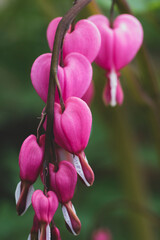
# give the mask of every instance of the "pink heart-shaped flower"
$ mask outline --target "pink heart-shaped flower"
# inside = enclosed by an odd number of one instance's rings
[[[66,161],[62,161],[59,163],[58,170],[59,171],[55,171],[55,168],[53,164],[50,164],[49,168],[50,174],[50,184],[51,190],[53,190],[57,195],[59,202],[63,203],[63,204],[68,202],[73,198],[74,192],[76,186],[77,180],[77,173],[73,165],[70,163]]]
[[[46,194],[48,195],[46,197],[43,192],[41,190],[37,190],[33,193],[32,198],[32,204],[38,220],[40,222],[48,224],[50,223],[58,207],[58,200],[56,194],[54,192],[50,191]]]
[[[119,70],[129,63],[135,56],[141,45],[143,40],[143,30],[140,22],[134,16],[127,14],[123,14],[118,16],[115,20],[113,24],[113,28],[110,27],[109,21],[105,16],[101,15],[96,15],[89,18],[89,20],[93,22],[98,28],[100,32],[101,36],[101,45],[100,50],[97,57],[95,61],[98,65],[107,70],[116,69],[114,70]]]
[[[92,121],[92,117],[91,112],[87,104],[82,100],[78,98],[74,97],[71,97],[66,100],[65,105],[65,109],[63,113],[62,114],[61,106],[57,103],[55,103],[54,112],[54,130],[55,142],[61,147],[74,154],[77,154],[84,150],[87,146],[91,130]]]
[[[79,53],[72,53],[68,55],[67,55],[65,59],[64,60],[64,67],[58,66],[58,77],[60,84],[62,92],[62,95],[64,102],[68,97],[73,96],[79,97],[81,98],[87,90],[91,82],[92,78],[92,68],[90,62],[87,60],[88,59]],[[48,89],[50,72],[51,60],[51,53],[47,53],[42,55],[37,58],[33,64],[31,71],[31,80],[34,87],[38,94],[45,103],[47,100]],[[59,102],[58,92],[56,90],[55,98],[55,102]]]
[[[73,31],[71,33],[71,26],[65,36],[63,46],[63,54],[65,58],[69,53],[76,52],[80,53],[86,57],[87,57],[90,62],[94,61],[98,53],[100,47],[101,41],[100,33],[95,25],[89,21],[84,19],[79,21],[78,21],[75,26]],[[61,19],[61,17],[60,17],[53,19],[50,23],[47,30],[47,37],[50,49],[51,49],[51,52],[53,48],[53,44],[57,27]]]

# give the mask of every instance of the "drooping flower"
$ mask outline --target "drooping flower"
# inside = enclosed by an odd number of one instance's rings
[[[16,190],[15,196],[16,198],[16,202],[17,206],[16,206],[18,214],[21,215],[25,212],[31,203],[31,197],[33,193],[34,189],[32,185],[36,180],[38,176],[39,175],[43,160],[44,148],[44,144],[45,138],[43,134],[40,138],[39,143],[38,145],[36,137],[35,135],[30,135],[30,136],[26,138],[22,145],[20,150],[19,159],[20,175],[21,183],[18,183]]]
[[[58,207],[58,201],[57,197],[55,193],[51,191],[48,192],[46,197],[44,194],[41,190],[37,190],[33,193],[32,198],[32,203],[35,213],[40,225],[40,239],[42,239],[46,240],[46,230],[52,220],[53,217]]]
[[[50,186],[51,190],[55,192],[58,198],[59,202],[63,204],[69,202],[73,197],[77,181],[77,174],[75,169],[73,165],[69,162],[65,161],[62,161],[59,163],[58,170],[56,170],[54,165],[52,164],[49,165],[50,181]]]
[[[89,20],[93,22],[98,28],[100,32],[101,36],[101,45],[100,50],[95,60],[97,64],[108,72],[107,76],[109,80],[108,84],[106,85],[103,97],[105,104],[111,103],[112,107],[116,105],[116,103],[121,104],[123,101],[123,94],[118,77],[119,77],[119,70],[128,64],[134,58],[142,43],[143,39],[143,30],[140,22],[134,16],[127,14],[123,14],[118,16],[115,20],[113,24],[113,28],[110,27],[109,21],[106,16],[100,15],[96,15],[89,17]]]
[[[54,110],[54,131],[55,141],[58,145],[66,150],[71,153],[78,156],[79,158],[79,163],[86,178],[88,183],[88,185],[92,185],[94,180],[94,174],[85,157],[84,150],[86,147],[88,143],[90,135],[92,122],[92,116],[89,108],[86,103],[82,100],[78,98],[74,97],[71,97],[66,100],[65,104],[65,108],[64,112],[62,112],[61,107],[58,103],[55,103]]]
[[[64,101],[69,97],[74,96],[79,97],[81,98],[85,93],[89,87],[92,79],[92,68],[90,63],[86,57],[79,53],[69,53],[64,60],[64,65],[62,68],[59,64],[58,69],[58,79],[61,87],[62,95]],[[31,77],[32,83],[34,87],[38,94],[45,103],[47,100],[47,98],[49,82],[51,59],[52,54],[51,53],[47,53],[38,57],[33,64],[31,71]],[[59,98],[58,93],[56,90],[55,97],[55,101],[59,103]]]
[[[63,46],[63,56],[65,57],[69,54],[73,52],[77,52],[82,54],[83,55],[91,62],[95,59],[98,53],[100,47],[101,41],[101,37],[99,32],[97,28],[94,24],[89,21],[85,19],[84,19],[77,22],[72,31],[71,29],[71,25],[65,36]],[[53,19],[50,23],[47,30],[47,37],[50,49],[52,51],[56,30],[59,23],[62,18],[58,16],[58,18]]]

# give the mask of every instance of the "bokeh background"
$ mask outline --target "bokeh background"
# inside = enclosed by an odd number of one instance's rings
[[[145,45],[131,64],[122,70],[121,79],[125,97],[123,106],[113,108],[104,106],[102,99],[102,93],[105,82],[105,75],[103,70],[94,65],[95,96],[91,106],[93,117],[93,125],[91,137],[86,152],[89,161],[95,172],[95,184],[90,188],[86,188],[79,180],[73,201],[82,225],[81,234],[75,238],[78,239],[90,239],[93,231],[101,227],[109,229],[114,240],[153,240],[160,239],[160,94],[159,90],[160,74],[160,0],[130,0],[128,3],[134,14],[142,23],[144,30],[144,41]],[[72,0],[65,1],[55,0],[0,0],[0,138],[0,239],[5,240],[14,239],[18,240],[27,239],[32,224],[33,212],[31,206],[24,216],[18,217],[16,212],[14,194],[16,186],[19,181],[18,154],[22,142],[28,135],[36,133],[40,115],[44,105],[32,86],[30,79],[30,71],[34,60],[40,55],[49,51],[46,36],[46,29],[50,21],[57,16],[63,16],[72,4]],[[62,239],[75,239],[70,233],[66,230],[60,207],[55,217],[55,221],[61,232]],[[93,3],[82,11],[78,18],[84,18],[99,11]],[[108,17],[111,1],[96,0],[99,8]],[[115,16],[121,12],[126,12],[122,0],[117,0],[119,8],[115,6]],[[34,187],[41,188],[41,183],[39,179]]]

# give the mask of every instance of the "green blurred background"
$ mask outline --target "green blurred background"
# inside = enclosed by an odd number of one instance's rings
[[[121,81],[125,96],[123,106],[114,108],[104,106],[102,100],[102,93],[105,82],[105,74],[100,68],[94,65],[95,96],[91,108],[93,115],[93,125],[91,137],[86,152],[89,161],[95,172],[95,184],[90,188],[86,188],[79,180],[73,201],[82,225],[81,235],[74,237],[66,230],[60,207],[55,217],[55,222],[61,233],[62,239],[91,239],[92,231],[101,227],[109,228],[114,240],[151,240],[160,239],[160,107],[160,94],[159,90],[160,72],[160,0],[130,0],[128,2],[134,14],[143,23],[145,48],[143,48],[133,62],[129,66],[122,70]],[[46,29],[50,21],[57,16],[63,16],[72,4],[72,0],[63,1],[57,0],[0,0],[0,111],[0,132],[1,140],[0,159],[1,163],[0,172],[0,239],[5,240],[14,239],[18,240],[27,239],[32,224],[33,212],[31,206],[24,216],[18,217],[16,213],[14,194],[16,186],[19,181],[19,175],[18,160],[19,150],[23,140],[30,134],[36,134],[36,130],[44,104],[33,88],[30,79],[30,71],[34,60],[40,55],[49,51],[46,36]],[[97,4],[103,13],[108,16],[111,2],[106,0],[97,0]],[[78,18],[84,18],[98,10],[91,5],[82,11]],[[42,188],[39,179],[35,187]],[[123,5],[121,0],[119,7],[124,12]],[[115,6],[115,15],[120,12]]]

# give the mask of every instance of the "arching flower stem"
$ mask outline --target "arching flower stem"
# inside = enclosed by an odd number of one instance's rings
[[[62,48],[63,42],[64,37],[70,25],[73,21],[77,15],[91,0],[78,0],[80,1],[76,1],[76,4],[72,6],[72,7],[66,14],[62,19],[59,24],[56,32],[54,44],[52,54],[49,84],[47,102],[45,110],[47,118],[47,125],[46,129],[45,146],[44,157],[43,168],[45,195],[49,189],[49,184],[50,180],[49,173],[49,162],[54,163],[54,164],[58,169],[58,167],[55,150],[53,141],[54,141],[53,129],[54,115],[54,106],[55,90],[56,86],[59,94],[59,95],[62,112],[65,110],[65,107],[62,96],[60,84],[59,83],[57,74],[58,70],[59,55]]]

